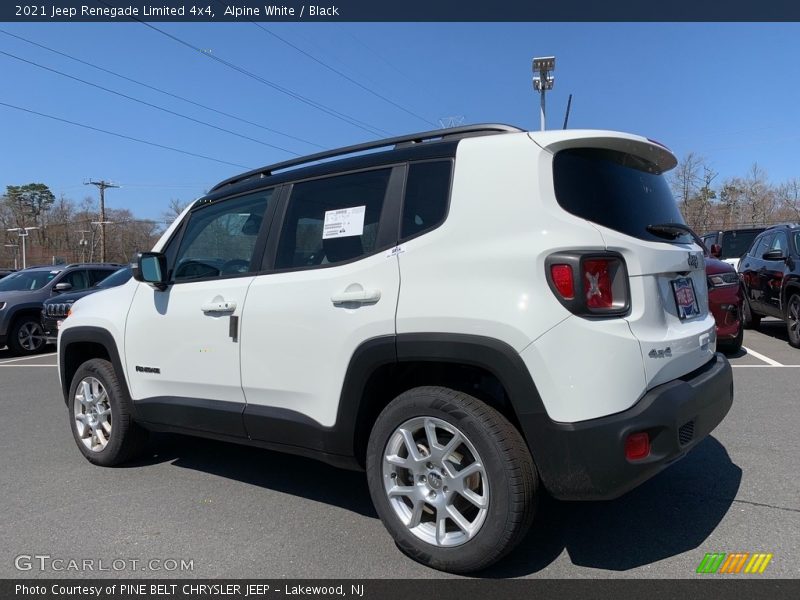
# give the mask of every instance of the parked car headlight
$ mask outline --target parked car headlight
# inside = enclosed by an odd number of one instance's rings
[[[708,283],[709,287],[720,287],[736,285],[740,282],[737,273],[733,272],[718,274],[712,275],[708,277]]]

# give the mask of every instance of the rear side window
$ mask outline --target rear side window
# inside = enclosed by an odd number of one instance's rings
[[[555,193],[560,206],[573,215],[637,238],[650,241],[691,243],[694,239],[687,234],[673,240],[658,236],[647,231],[647,226],[670,223],[684,224],[684,220],[671,193],[668,184],[654,164],[629,154],[608,149],[580,148],[560,151],[555,155],[553,164]]]
[[[91,286],[89,275],[89,271],[84,269],[77,269],[66,274],[58,283],[70,283],[73,291],[77,291],[86,289]]]
[[[378,227],[390,176],[391,169],[380,169],[299,183],[293,186],[286,216],[282,226],[275,267],[279,269],[321,266],[353,260],[372,253],[376,248]]]
[[[409,167],[406,185],[402,216],[401,233],[401,238],[406,239],[437,227],[443,222],[447,212],[449,199],[452,165],[450,160],[418,163],[412,163]]]

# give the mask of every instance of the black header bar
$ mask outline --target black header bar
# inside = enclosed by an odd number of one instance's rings
[[[30,1],[13,0],[0,2],[0,22],[124,22],[134,20],[153,22],[243,22],[247,21],[276,22],[330,21],[335,22],[547,22],[552,21],[575,22],[677,22],[800,21],[800,3],[795,0],[768,0],[760,2],[749,0],[674,0],[667,2],[640,0],[518,0],[514,1],[468,0],[320,0],[316,3],[293,0],[280,0],[274,4],[261,0],[241,0],[234,2],[215,0],[153,0],[149,2],[117,0],[86,0]]]

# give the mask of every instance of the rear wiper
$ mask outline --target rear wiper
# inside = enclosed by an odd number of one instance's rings
[[[686,233],[697,240],[697,236],[692,229],[685,225],[680,223],[665,223],[663,224],[649,225],[645,227],[647,231],[655,235],[668,239],[675,239]]]

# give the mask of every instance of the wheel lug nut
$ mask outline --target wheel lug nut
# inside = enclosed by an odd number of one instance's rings
[[[392,480],[397,478],[397,474],[393,472],[393,474],[392,472],[390,476]]]
[[[446,486],[443,487],[443,492],[446,493],[448,492],[448,487]]]
[[[430,462],[429,462],[426,464],[426,468],[431,469],[433,468],[433,464]]]
[[[430,499],[431,498],[435,498],[436,497],[436,493],[435,491],[431,491],[429,494]]]
[[[425,483],[427,480],[426,476],[425,475],[421,475],[419,478],[419,480],[421,483]]]

